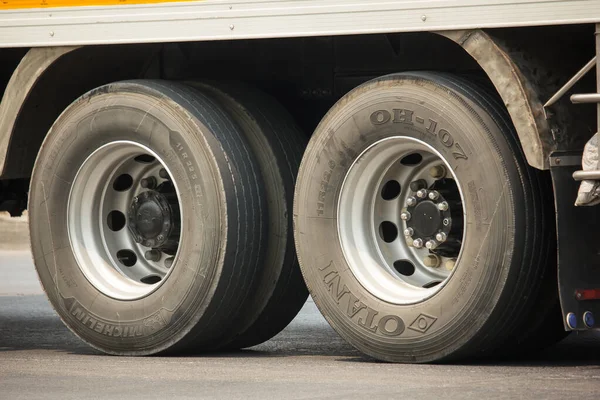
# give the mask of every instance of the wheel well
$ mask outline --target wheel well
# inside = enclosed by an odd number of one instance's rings
[[[67,106],[82,94],[98,86],[118,80],[136,78],[142,76],[159,46],[147,45],[138,46],[109,46],[68,49],[51,64],[35,82],[19,109],[10,136],[2,178],[7,179],[26,178],[30,176],[37,153],[46,134],[56,119]],[[3,131],[0,136],[8,133]]]
[[[0,131],[0,145],[4,136],[11,136],[1,178],[28,178],[43,138],[59,114],[74,100],[87,91],[106,83],[133,78],[157,78],[173,80],[231,80],[248,82],[275,96],[290,111],[304,131],[310,134],[327,111],[339,98],[356,86],[372,78],[390,73],[415,70],[440,71],[474,75],[481,81],[494,86],[506,105],[517,130],[528,162],[536,168],[546,168],[549,153],[554,150],[580,148],[594,130],[595,116],[584,107],[575,109],[564,98],[546,115],[541,106],[553,92],[593,55],[593,28],[586,26],[568,27],[568,35],[564,35],[565,27],[551,27],[425,33],[383,34],[325,37],[175,43],[151,45],[90,46],[72,50],[52,63],[39,78],[21,106],[11,132]],[[552,41],[553,47],[539,46],[542,41]],[[13,59],[18,59],[23,51],[13,50]],[[587,88],[590,83],[588,78],[578,86]]]
[[[28,49],[22,49],[0,49],[0,60],[3,60],[0,64],[0,99],[1,99],[10,78],[13,72],[25,54],[26,54]]]

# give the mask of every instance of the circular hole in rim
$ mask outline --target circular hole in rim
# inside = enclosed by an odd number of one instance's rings
[[[398,229],[394,223],[387,221],[385,221],[380,224],[379,231],[380,236],[386,243],[390,243],[394,241],[398,236]]]
[[[443,281],[432,281],[422,286],[423,288],[428,289],[436,286],[440,284]]]
[[[119,176],[118,176],[113,183],[113,189],[120,192],[125,191],[131,188],[133,184],[133,178],[128,174],[123,174]]]
[[[107,224],[110,230],[115,231],[115,232],[120,231],[124,227],[126,223],[126,219],[125,215],[121,212],[117,210],[113,210],[108,214],[107,219]]]
[[[137,260],[137,257],[133,251],[129,250],[121,250],[117,252],[117,258],[121,264],[122,264],[128,267],[131,267],[136,264]]]
[[[412,153],[402,158],[400,162],[404,165],[407,166],[415,166],[419,164],[423,159],[422,155],[418,153]]]
[[[159,276],[155,275],[149,275],[151,276],[147,276],[141,279],[141,282],[147,284],[153,284],[157,283],[161,281],[161,279]]]
[[[401,186],[399,182],[395,180],[391,180],[387,182],[386,182],[383,187],[381,193],[382,198],[385,200],[392,200],[399,196],[399,195],[401,191]]]
[[[139,163],[149,164],[154,162],[155,160],[156,162],[156,158],[150,155],[146,154],[142,154],[134,158],[135,161]]]
[[[413,275],[415,271],[415,267],[414,266],[410,261],[404,260],[397,260],[399,261],[395,261],[393,265],[397,272],[405,276],[409,276]]]

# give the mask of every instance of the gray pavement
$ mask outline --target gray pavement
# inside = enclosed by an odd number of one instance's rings
[[[246,351],[185,357],[155,357],[137,358],[104,356],[84,345],[64,327],[42,294],[28,252],[0,252],[0,399],[69,399],[94,398],[161,399],[196,398],[239,399],[292,398],[296,399],[323,398],[482,399],[518,398],[563,399],[567,398],[596,399],[600,396],[600,334],[573,335],[558,345],[533,358],[497,362],[491,361],[458,365],[396,365],[377,362],[362,356],[337,336],[320,315],[310,300],[301,313],[287,329],[269,342]]]

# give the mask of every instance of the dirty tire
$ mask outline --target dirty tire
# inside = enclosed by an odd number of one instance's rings
[[[378,359],[394,362],[438,362],[492,354],[513,338],[524,339],[520,332],[534,314],[534,304],[547,293],[548,250],[553,241],[547,218],[551,210],[546,201],[552,195],[542,190],[536,173],[527,166],[504,108],[481,89],[460,78],[450,75],[430,73],[405,73],[385,76],[363,84],[342,98],[323,119],[309,143],[299,172],[294,205],[295,239],[302,272],[317,306],[334,329],[359,350]],[[429,146],[441,155],[455,176],[462,195],[465,228],[458,260],[445,284],[433,294],[418,301],[391,301],[378,296],[357,278],[341,245],[339,224],[351,215],[338,215],[340,194],[348,173],[364,151],[390,138],[407,138]],[[381,263],[383,258],[374,259],[374,264]],[[377,231],[364,233],[375,236]]]
[[[30,227],[33,255],[40,280],[55,310],[73,332],[95,348],[111,354],[126,355],[142,355],[198,349],[209,349],[208,345],[229,332],[223,331],[249,294],[257,268],[262,262],[261,252],[266,236],[265,202],[260,174],[238,126],[213,100],[183,85],[161,81],[140,80],[110,84],[91,91],[74,102],[57,120],[46,137],[37,159],[31,183],[30,204]],[[73,252],[67,226],[67,205],[76,173],[89,155],[102,146],[117,141],[126,141],[143,144],[162,159],[177,187],[182,218],[178,253],[169,273],[160,286],[142,298],[124,301],[97,289],[83,273]]]
[[[532,190],[541,195],[533,197],[541,229],[546,235],[533,246],[540,247],[539,256],[540,273],[538,279],[535,283],[540,288],[532,291],[535,295],[535,300],[523,306],[522,314],[524,318],[497,349],[493,352],[493,356],[508,358],[526,356],[530,356],[566,338],[569,334],[564,328],[561,308],[558,296],[558,286],[556,224],[554,216],[554,200],[551,180],[549,172],[528,167],[524,170],[533,186]],[[445,79],[453,81],[455,85],[461,85],[478,94],[480,102],[485,105],[498,123],[503,125],[508,132],[513,130],[510,118],[498,95],[494,93],[489,86],[483,86],[480,82],[472,83],[462,78],[456,78],[451,75],[444,75]],[[508,138],[513,141],[517,152],[521,155],[521,150],[517,144],[516,133]]]
[[[292,210],[295,180],[306,143],[305,135],[298,128],[290,115],[276,100],[254,88],[239,84],[225,83],[188,83],[192,86],[212,98],[226,110],[242,130],[255,157],[264,181],[265,195],[268,207],[268,238],[266,242],[264,263],[259,265],[251,294],[241,307],[240,314],[229,331],[233,336],[223,338],[217,346],[232,349],[250,347],[268,340],[285,328],[299,312],[308,297],[308,292],[299,268],[293,239]]]

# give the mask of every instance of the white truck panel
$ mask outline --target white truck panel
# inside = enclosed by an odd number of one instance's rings
[[[208,0],[145,5],[87,6],[35,9],[3,10],[0,3],[0,47],[16,47],[186,41],[331,35],[421,31],[439,31],[460,29],[551,25],[600,22],[600,0],[417,0],[373,1],[317,0],[239,0],[235,1]]]

